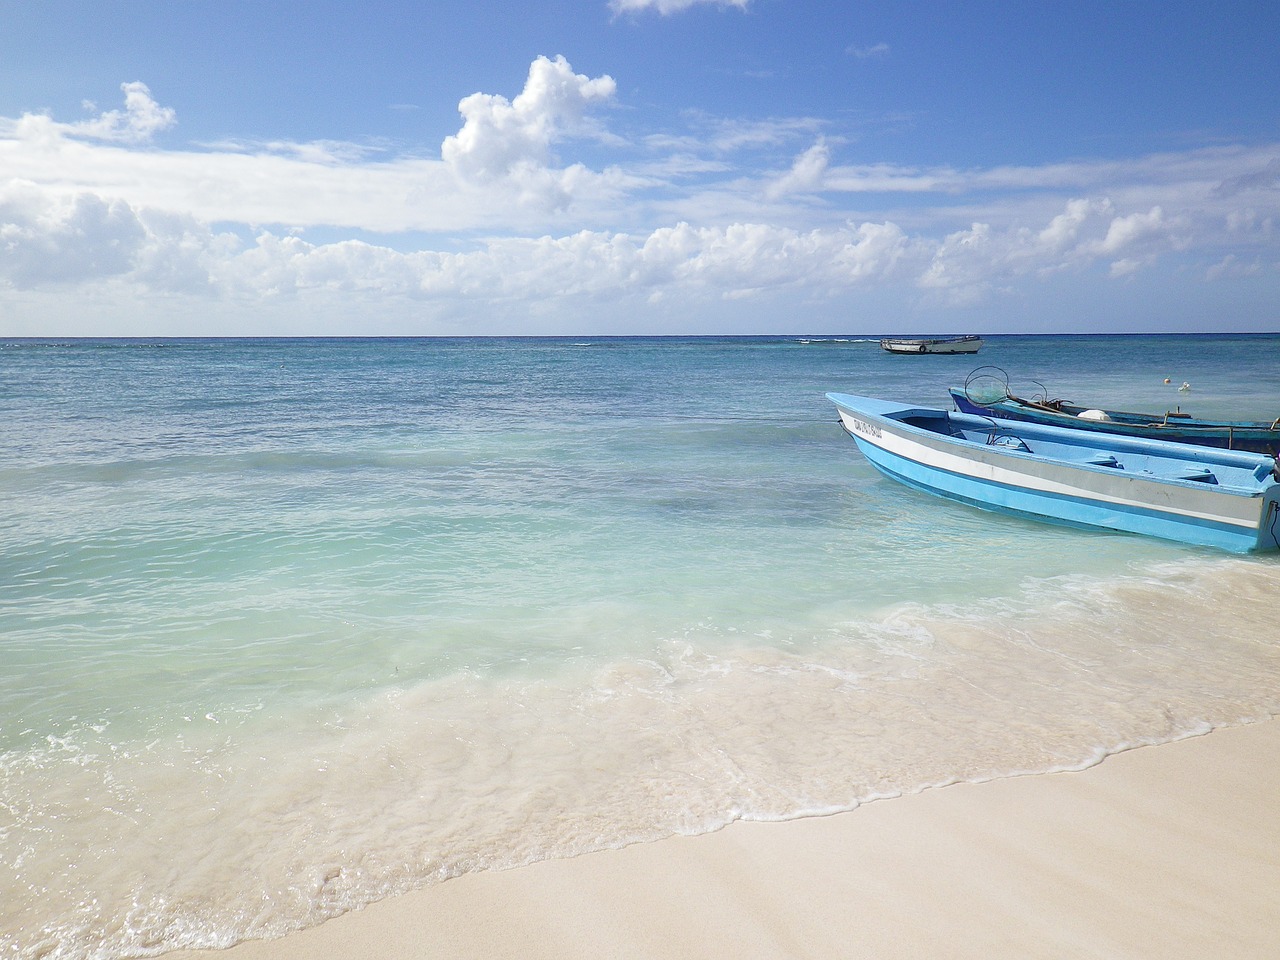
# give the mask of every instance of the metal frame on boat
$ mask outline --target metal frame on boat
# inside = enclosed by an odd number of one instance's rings
[[[1264,455],[1136,438],[1092,434],[1070,429],[953,412],[852,395],[829,393],[843,426],[865,456],[882,473],[917,489],[981,508],[1075,526],[1124,531],[1239,552],[1275,550],[1280,546],[1280,463]]]

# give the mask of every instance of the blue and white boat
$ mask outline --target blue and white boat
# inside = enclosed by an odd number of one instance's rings
[[[1266,455],[1155,440],[1117,436],[967,414],[831,392],[842,425],[871,463],[886,475],[917,489],[981,508],[1075,526],[1136,533],[1239,552],[1276,550],[1280,545],[1280,463]]]

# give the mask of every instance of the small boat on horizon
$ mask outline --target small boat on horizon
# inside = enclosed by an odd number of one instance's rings
[[[1280,547],[1280,463],[1266,455],[1134,437],[1126,437],[936,409],[854,395],[828,393],[843,427],[869,461],[885,475],[918,490],[988,510],[1073,526],[1134,533],[1239,552],[1270,551]]]
[[[999,367],[980,367],[967,378],[963,388],[948,388],[952,401],[959,412],[1123,436],[1137,437],[1260,453],[1274,457],[1280,454],[1280,416],[1272,421],[1233,421],[1201,419],[1177,410],[1161,414],[1137,413],[1083,406],[1059,399],[1050,399],[1042,384],[1040,394],[1028,400],[1009,392],[1007,376]]]
[[[880,343],[881,348],[888,352],[898,354],[976,354],[985,343],[981,337],[972,335],[964,336],[932,338],[881,338]]]

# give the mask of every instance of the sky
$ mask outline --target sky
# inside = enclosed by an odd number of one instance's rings
[[[525,3],[363,0],[0,0],[0,336],[280,336],[1238,332],[1280,332],[1280,4],[1258,0],[968,0],[529,0]]]

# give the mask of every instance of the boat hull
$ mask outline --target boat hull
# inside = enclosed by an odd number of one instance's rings
[[[924,492],[984,509],[1080,527],[1122,531],[1239,552],[1276,549],[1280,518],[1280,484],[1266,472],[1272,468],[1265,458],[1205,448],[1197,455],[1194,448],[1143,440],[1119,441],[1118,457],[1158,468],[1164,452],[1172,472],[1205,469],[1254,479],[1237,487],[1084,462],[1091,457],[1100,461],[1112,456],[1105,450],[1071,442],[1071,431],[905,407],[867,398],[829,393],[844,427],[867,459],[885,475]],[[946,421],[946,428],[973,435],[982,430],[1029,448],[1008,447],[943,434],[904,423],[901,412],[931,414]],[[1033,452],[1038,448],[1068,450],[1082,459],[1068,462]],[[1176,456],[1155,448],[1171,447],[1179,452]]]
[[[1191,418],[1163,417],[1103,410],[1108,419],[1098,420],[1079,417],[1085,408],[1069,406],[1060,411],[1046,409],[1013,399],[1000,400],[985,404],[974,403],[963,389],[952,388],[949,392],[957,409],[962,413],[1070,428],[1096,433],[1102,433],[1245,451],[1275,456],[1280,450],[1280,426],[1254,422],[1231,423],[1195,420]]]

